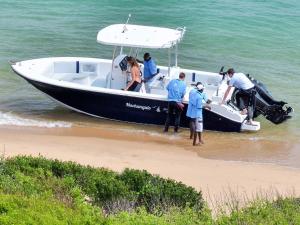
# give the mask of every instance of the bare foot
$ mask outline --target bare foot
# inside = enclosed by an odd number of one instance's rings
[[[201,140],[199,143],[204,144],[204,141]]]
[[[257,124],[255,124],[251,121],[247,121],[246,124],[249,125],[253,126],[257,126]]]
[[[240,113],[242,114],[240,115],[246,115],[247,113],[247,109],[243,109]]]
[[[193,146],[201,146],[201,143],[199,142],[197,143],[193,143]]]

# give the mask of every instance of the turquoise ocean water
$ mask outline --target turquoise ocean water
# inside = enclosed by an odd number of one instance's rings
[[[293,118],[286,123],[276,126],[261,118],[262,130],[255,134],[241,134],[238,138],[282,140],[298,142],[300,135],[300,118],[299,114],[300,82],[300,1],[294,0],[280,0],[266,1],[250,0],[246,1],[234,0],[215,1],[205,0],[176,1],[172,0],[157,1],[142,0],[138,1],[94,0],[51,0],[47,1],[35,0],[0,0],[0,124],[14,124],[15,120],[22,124],[29,124],[38,120],[55,120],[84,125],[100,125],[108,122],[83,116],[60,107],[18,77],[11,70],[7,60],[19,60],[55,56],[73,56],[111,58],[113,48],[96,44],[96,36],[99,29],[111,24],[125,22],[129,13],[133,14],[129,23],[144,25],[160,26],[173,28],[185,26],[187,31],[182,43],[179,48],[179,67],[210,71],[219,71],[220,66],[233,67],[238,71],[249,73],[267,86],[275,98],[287,101],[295,110]],[[166,52],[159,51],[152,52],[159,64],[166,64]],[[291,157],[300,156],[300,149],[293,147],[286,152]],[[217,134],[232,137],[232,134]]]

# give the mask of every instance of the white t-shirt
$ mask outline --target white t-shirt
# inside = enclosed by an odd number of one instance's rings
[[[247,90],[254,87],[254,85],[245,74],[241,73],[234,73],[234,74],[231,78],[229,82],[229,86],[234,86],[236,88],[244,90]]]

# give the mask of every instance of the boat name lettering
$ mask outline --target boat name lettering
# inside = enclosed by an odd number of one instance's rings
[[[146,110],[150,111],[151,109],[151,107],[150,106],[146,106],[133,104],[127,102],[126,105],[126,107],[134,108],[144,110],[142,111]]]

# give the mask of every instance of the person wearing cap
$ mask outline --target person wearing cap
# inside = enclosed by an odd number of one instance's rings
[[[185,77],[185,75],[182,71],[179,75],[179,79],[174,79],[169,82],[167,86],[168,94],[168,109],[167,116],[165,124],[164,132],[168,132],[168,131],[170,124],[171,116],[172,118],[174,114],[175,115],[174,124],[174,132],[178,132],[180,121],[181,114],[183,110],[184,106],[182,102],[184,96],[186,92],[186,85],[184,81]]]
[[[151,58],[150,53],[146,52],[144,55],[144,61],[138,60],[136,60],[140,63],[143,63],[144,67],[143,74],[143,80],[145,84],[146,92],[149,93],[150,93],[150,90],[149,83],[154,77],[154,76],[158,74],[157,67],[155,61]]]
[[[198,144],[204,144],[202,137],[203,127],[203,115],[202,111],[203,107],[209,109],[211,109],[209,105],[211,102],[203,91],[204,91],[204,87],[202,83],[198,82],[195,87],[195,88],[190,91],[189,96],[189,102],[187,111],[186,116],[190,118],[190,139],[193,139],[193,146],[197,145],[197,135],[198,137]],[[203,105],[203,103],[204,102],[207,104]]]
[[[221,104],[224,104],[231,89],[233,87],[237,88],[239,91],[236,95],[238,106],[241,110],[241,114],[245,115],[246,113],[247,115],[247,124],[254,125],[253,122],[253,116],[255,104],[255,86],[251,81],[245,74],[241,73],[235,73],[234,69],[232,68],[227,71],[227,73],[230,78],[228,86],[226,90],[222,101]]]

